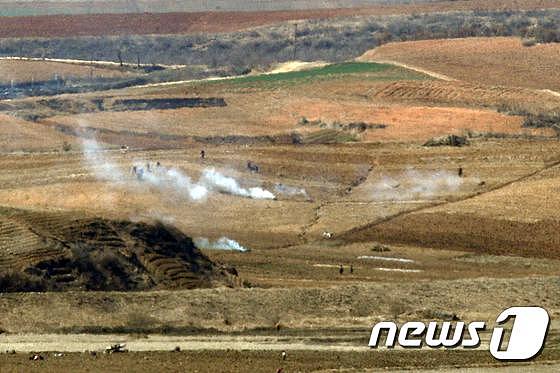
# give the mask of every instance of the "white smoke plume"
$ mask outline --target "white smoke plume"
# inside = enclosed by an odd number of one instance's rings
[[[103,150],[99,145],[95,139],[82,139],[82,145],[84,152],[84,157],[89,169],[93,172],[97,179],[111,181],[123,181],[124,179],[122,172],[118,167],[107,159],[105,157]]]
[[[189,198],[190,199],[196,201],[203,201],[207,196],[209,190],[205,186],[192,182],[190,178],[179,171],[175,169],[166,168],[162,166],[160,166],[149,172],[142,169],[142,180],[157,188],[169,190]]]
[[[308,196],[307,192],[304,188],[300,188],[286,185],[282,184],[275,184],[274,189],[276,193],[281,194],[292,197],[297,196],[302,196],[308,198]]]
[[[241,196],[256,199],[275,199],[274,194],[269,191],[259,187],[245,188],[241,187],[236,179],[224,175],[212,168],[204,170],[199,182],[200,184],[205,186],[212,190],[215,190],[219,192]]]
[[[212,168],[205,169],[198,182],[193,182],[191,178],[178,170],[152,164],[148,167],[146,162],[135,162],[136,175],[126,174],[114,163],[109,159],[105,157],[104,152],[95,139],[84,139],[82,143],[85,159],[88,167],[98,179],[107,181],[120,182],[126,182],[134,178],[141,182],[162,190],[168,191],[184,196],[193,201],[201,201],[205,199],[210,191],[214,191],[254,199],[275,199],[275,195],[269,191],[259,187],[243,188],[236,179],[226,176]]]
[[[421,171],[410,169],[400,175],[395,177],[381,176],[378,181],[374,183],[372,190],[373,199],[378,201],[395,200],[411,200],[425,198],[429,198],[458,190],[465,180],[456,173],[445,171]]]
[[[195,238],[194,241],[195,245],[200,248],[231,251],[248,252],[248,249],[240,245],[237,241],[224,237],[219,238],[217,241],[211,242],[206,238],[202,237],[200,238]]]

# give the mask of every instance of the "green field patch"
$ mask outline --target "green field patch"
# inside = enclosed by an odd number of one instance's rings
[[[205,84],[221,84],[230,86],[234,85],[240,87],[256,87],[265,88],[286,86],[309,83],[314,81],[338,79],[343,78],[356,78],[368,80],[385,80],[389,81],[398,80],[411,80],[430,79],[429,76],[388,64],[361,62],[344,62],[305,70],[288,72],[241,76],[225,80],[213,81],[205,82]]]
[[[247,76],[231,79],[235,83],[271,83],[291,81],[304,81],[319,78],[329,78],[341,75],[353,74],[376,73],[383,72],[393,67],[387,64],[352,62],[347,63],[333,64],[321,67],[305,70],[281,73],[264,74],[251,76]]]

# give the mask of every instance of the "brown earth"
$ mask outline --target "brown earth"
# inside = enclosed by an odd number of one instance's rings
[[[180,170],[195,180],[205,168],[214,167],[248,186],[261,184],[265,189],[274,191],[275,185],[282,184],[306,189],[308,197],[278,194],[278,201],[255,200],[223,194],[211,194],[205,203],[190,202],[178,192],[174,193],[145,185],[131,177],[124,184],[97,180],[79,153],[10,156],[3,161],[5,171],[2,175],[0,197],[4,204],[16,207],[84,211],[119,218],[164,217],[192,236],[218,238],[224,235],[240,241],[244,246],[262,251],[265,259],[269,254],[267,248],[292,246],[306,240],[312,243],[320,239],[323,231],[335,232],[335,236],[370,222],[382,222],[389,217],[419,208],[480,194],[490,200],[463,211],[500,222],[502,217],[488,214],[494,211],[505,211],[506,201],[498,205],[498,191],[506,190],[508,183],[549,167],[552,155],[559,150],[555,141],[541,142],[539,147],[526,140],[479,140],[464,148],[425,148],[418,145],[403,144],[291,145],[265,145],[257,146],[227,145],[206,147],[207,160],[198,160],[199,147],[183,150],[165,150],[145,152],[109,152],[104,156],[126,173],[135,161],[157,161]],[[443,171],[454,174],[459,166],[466,175],[458,188],[445,187],[425,196],[407,193],[406,185],[396,190],[397,200],[377,200],[376,189],[385,176],[399,180],[406,176],[408,167],[427,175]],[[534,194],[536,186],[527,179],[512,185],[519,190],[517,208],[508,212],[508,218],[517,221],[526,221],[523,211],[534,211],[532,218],[555,222],[554,214],[538,205],[539,198],[529,198],[530,195],[551,194],[546,189]],[[278,277],[276,270],[263,277],[258,260],[249,277],[251,281],[267,283]],[[335,264],[339,261],[347,262],[345,251],[340,251],[326,262],[305,264],[301,273],[312,264]],[[256,160],[262,170],[259,175],[249,174],[245,165],[247,159]],[[516,224],[505,225],[504,235],[516,238]],[[471,219],[475,228],[485,232],[488,222]],[[525,245],[511,246],[510,254],[524,255]],[[542,173],[546,185],[554,186],[555,174]],[[354,252],[353,257],[368,255],[366,247]],[[448,211],[444,209],[436,215],[444,219]],[[521,231],[522,235],[530,241],[530,231]],[[292,269],[281,267],[285,278]],[[554,254],[533,253],[537,256],[549,257]],[[411,232],[422,224],[409,226]],[[335,274],[335,270],[316,273]],[[282,258],[291,257],[289,249]],[[426,247],[443,247],[430,243]],[[295,262],[306,260],[295,256]],[[456,249],[469,249],[457,244]],[[250,257],[259,257],[256,250]],[[554,240],[552,232],[547,237]],[[411,246],[421,246],[419,241]]]
[[[479,107],[492,107],[503,111],[539,113],[556,112],[560,107],[560,97],[549,92],[520,88],[474,84],[464,82],[432,80],[434,81],[403,81],[390,83],[375,93],[375,97],[379,99],[403,103],[408,105],[421,103],[433,105],[445,105]]]
[[[371,104],[334,102],[320,99],[312,100],[301,99],[297,102],[287,102],[283,109],[284,115],[270,108],[269,113],[262,109],[260,114],[250,110],[252,99],[234,107],[234,103],[230,102],[231,109],[184,109],[160,111],[86,114],[71,116],[52,117],[41,122],[50,126],[63,125],[78,129],[83,126],[117,132],[129,132],[141,135],[152,134],[175,136],[197,137],[233,135],[240,136],[272,136],[284,133],[298,132],[304,134],[320,129],[312,126],[304,127],[298,125],[296,118],[304,116],[310,120],[320,120],[344,123],[360,122],[385,124],[386,128],[369,130],[359,138],[363,141],[425,141],[430,138],[451,133],[462,134],[468,131],[479,132],[492,132],[508,134],[533,134],[554,135],[550,129],[537,131],[522,128],[523,118],[499,114],[491,111],[456,108],[440,108],[407,106],[398,106],[380,107]],[[248,113],[237,116],[234,120],[230,120],[232,112]],[[114,140],[104,139],[104,141],[119,144]]]
[[[64,14],[119,13],[148,13],[191,12],[211,10],[214,5],[217,12],[240,11],[251,11],[256,9],[297,10],[331,9],[346,8],[355,8],[361,6],[369,1],[356,0],[321,1],[317,0],[299,0],[295,2],[286,0],[272,2],[268,1],[258,4],[247,3],[243,0],[235,0],[229,1],[225,4],[218,2],[212,2],[181,4],[171,0],[138,1],[134,3],[124,0],[106,1],[102,0],[88,1],[83,0],[67,1],[50,0],[46,1],[34,1],[34,9],[30,10],[25,1],[11,0],[1,0],[0,4],[13,12],[22,9],[28,13],[41,14],[48,10],[52,14],[52,9],[62,9]],[[547,0],[485,1],[468,1],[420,0],[411,5],[405,5],[409,8],[422,9],[421,7],[440,8],[452,7],[462,9],[472,9],[474,3],[477,8],[502,9],[525,9],[544,8],[554,5],[554,1]],[[394,5],[389,6],[390,2],[372,1],[374,7],[384,9],[403,9],[404,5],[398,5],[399,1],[393,1]]]
[[[394,61],[445,75],[451,78],[475,84],[542,89],[560,90],[560,79],[557,74],[558,60],[560,53],[560,47],[559,43],[540,44],[533,47],[523,47],[520,38],[506,37],[494,37],[492,38],[474,38],[431,40],[395,43],[390,43],[365,53],[360,59],[366,61]]]
[[[115,69],[103,68],[99,67],[66,63],[47,61],[2,60],[0,60],[0,84],[21,83],[55,80],[55,76],[59,79],[92,78],[108,78],[132,76],[134,74]]]
[[[372,372],[401,369],[405,372],[416,369],[437,369],[438,373],[442,367],[449,367],[445,372],[456,371],[456,366],[471,367],[473,373],[486,372],[520,372],[527,369],[538,373],[558,370],[558,365],[549,362],[556,357],[556,352],[546,353],[535,362],[518,364],[514,367],[493,362],[488,354],[484,352],[469,354],[445,351],[426,352],[422,351],[362,352],[288,351],[288,360],[282,362],[279,351],[229,351],[150,352],[104,355],[94,357],[83,354],[66,354],[60,358],[52,354],[44,354],[46,361],[32,362],[28,360],[31,354],[0,355],[0,362],[7,372],[19,372],[23,369],[29,371],[57,372],[71,370],[75,372],[89,372],[93,371],[116,372],[128,371],[149,372],[164,370],[168,372],[182,372],[186,370],[204,373],[233,372],[248,371],[257,373],[264,372],[273,372],[282,367],[285,371],[326,372],[354,370],[358,369],[363,372]]]
[[[454,11],[479,9],[477,10],[521,10],[559,8],[556,0],[518,0],[514,2],[502,0],[478,1],[442,1],[409,5],[379,5],[362,8],[330,9],[288,11],[250,12],[221,12],[118,14],[70,15],[63,15],[24,17],[3,17],[0,26],[0,37],[53,37],[150,34],[181,34],[205,32],[230,32],[285,21],[307,19],[316,19],[362,15],[378,15],[409,14]]]

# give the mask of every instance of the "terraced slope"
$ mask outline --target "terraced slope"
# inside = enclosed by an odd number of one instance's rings
[[[522,88],[499,86],[491,86],[454,81],[441,81],[431,80],[429,81],[402,81],[392,82],[381,88],[375,94],[375,98],[403,102],[417,102],[449,105],[502,108],[516,109],[536,113],[560,110],[560,97],[544,90],[540,91]]]
[[[191,239],[176,229],[159,224],[135,223],[128,221],[116,221],[92,217],[77,218],[69,213],[49,213],[0,208],[0,291],[55,290],[87,289],[96,290],[142,290],[156,288],[205,288],[222,285],[232,286],[236,281],[236,272],[215,265],[195,247]]]

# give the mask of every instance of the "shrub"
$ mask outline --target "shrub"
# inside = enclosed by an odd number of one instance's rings
[[[522,40],[522,45],[525,47],[531,47],[536,45],[537,44],[537,40],[534,38],[525,38],[523,39]]]
[[[69,152],[72,148],[71,144],[66,141],[64,141],[62,147],[63,151],[65,152]]]
[[[31,292],[46,291],[48,287],[47,283],[42,279],[32,275],[20,272],[8,272],[0,274],[0,292]]]

